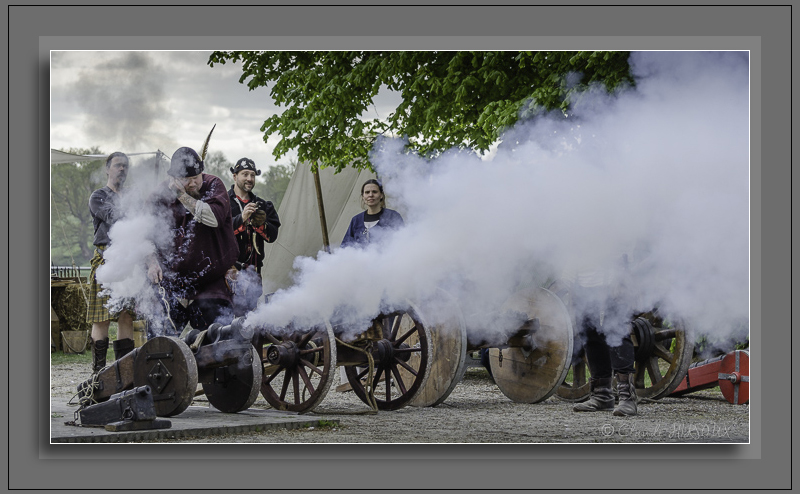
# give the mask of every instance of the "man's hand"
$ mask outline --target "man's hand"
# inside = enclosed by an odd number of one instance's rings
[[[174,177],[170,177],[168,188],[176,192],[176,196],[179,197],[186,193],[185,189],[182,183]]]
[[[249,203],[243,208],[242,213],[242,218],[243,222],[247,222],[250,216],[257,211],[258,208],[256,203],[254,202],[250,202],[252,203]]]
[[[163,278],[163,273],[158,261],[154,260],[147,260],[147,277],[152,283],[157,284],[161,282]]]

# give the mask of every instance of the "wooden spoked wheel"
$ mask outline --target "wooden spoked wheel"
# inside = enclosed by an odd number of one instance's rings
[[[311,411],[322,401],[327,394],[332,382],[333,371],[336,367],[336,346],[332,327],[328,323],[323,327],[318,327],[309,331],[282,335],[266,333],[260,354],[263,365],[261,392],[266,401],[275,409],[303,413]]]
[[[397,410],[409,404],[425,386],[431,369],[432,361],[431,334],[418,309],[412,306],[408,310],[379,315],[373,322],[380,330],[383,336],[381,340],[370,342],[374,363],[372,381],[368,382],[370,370],[368,366],[345,366],[345,373],[354,393],[369,406],[373,397],[378,410]],[[372,393],[367,389],[371,386]]]
[[[667,395],[677,388],[687,372],[693,356],[694,346],[694,339],[689,331],[687,331],[681,319],[666,319],[658,315],[657,310],[640,315],[633,320],[631,335],[635,350],[635,369],[634,382],[639,398],[658,399]]]
[[[202,383],[203,390],[210,404],[222,412],[233,413],[248,409],[256,400],[261,389],[262,375],[262,364],[257,350],[250,345],[237,364],[222,367],[213,369],[213,382]]]
[[[457,301],[451,295],[440,289],[436,301],[430,305],[432,310],[436,312],[431,323],[430,331],[431,341],[431,369],[425,385],[414,399],[409,403],[413,406],[436,406],[444,402],[463,377],[467,367],[467,333],[465,320]],[[409,337],[409,344],[415,344],[418,339],[415,334]]]
[[[556,390],[556,396],[564,401],[573,402],[579,402],[588,399],[590,395],[590,373],[580,333],[572,306],[572,301],[568,286],[564,281],[557,279],[545,287],[560,298],[569,312],[574,331],[573,350],[573,356],[570,362],[569,370],[565,379]]]
[[[564,381],[556,390],[556,396],[564,401],[573,402],[579,402],[588,399],[590,395],[590,373],[585,353],[581,347],[582,343],[577,335],[574,345],[578,349],[572,360],[567,376]]]
[[[180,414],[190,406],[194,398],[198,382],[198,370],[194,356],[188,345],[178,338],[161,336],[150,339],[137,352],[134,362],[134,386],[150,386],[152,391],[156,415],[160,417],[167,417]]]
[[[503,306],[502,311],[526,314],[529,320],[538,321],[534,329],[526,336],[531,344],[529,348],[518,346],[501,349],[491,348],[489,352],[490,364],[494,380],[502,392],[513,401],[519,403],[537,403],[550,397],[565,380],[573,354],[574,335],[569,313],[561,299],[551,292],[543,288],[534,287],[515,293]]]

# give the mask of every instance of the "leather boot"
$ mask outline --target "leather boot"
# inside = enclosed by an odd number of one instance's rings
[[[113,348],[115,356],[115,361],[120,359],[132,351],[135,347],[134,340],[129,338],[124,339],[113,341]]]
[[[619,398],[619,402],[613,412],[613,415],[618,416],[630,416],[637,415],[637,397],[632,374],[617,374],[617,387]]]
[[[92,340],[92,367],[93,373],[96,373],[103,369],[106,365],[106,356],[109,344],[109,338],[105,338],[101,340]]]
[[[612,377],[607,378],[590,378],[591,394],[590,399],[584,402],[576,404],[573,408],[573,411],[580,412],[593,412],[597,411],[610,410],[614,409],[615,400],[612,391]]]

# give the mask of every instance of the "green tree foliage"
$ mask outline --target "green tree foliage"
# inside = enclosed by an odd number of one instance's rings
[[[77,266],[87,266],[93,254],[93,225],[88,205],[91,193],[105,184],[107,179],[104,169],[104,159],[89,162],[56,164],[51,166],[51,262],[56,265],[72,265],[73,260]],[[65,152],[79,155],[94,154],[104,154],[96,147],[89,149],[70,149]]]
[[[411,148],[427,157],[453,147],[469,148],[483,153],[517,120],[533,118],[544,111],[560,110],[568,116],[571,101],[592,83],[602,83],[610,90],[633,83],[628,64],[628,52],[465,52],[447,51],[403,52],[242,52],[216,51],[209,57],[208,65],[241,62],[243,73],[239,80],[251,89],[269,86],[274,102],[286,110],[266,119],[261,128],[265,141],[276,132],[281,138],[274,150],[276,159],[296,148],[299,161],[334,167],[338,171],[346,166],[369,167],[368,154],[377,135],[407,136]],[[373,99],[383,87],[401,94],[402,102],[387,119],[366,118]]]

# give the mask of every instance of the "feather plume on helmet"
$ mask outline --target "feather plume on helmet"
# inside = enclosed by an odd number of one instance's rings
[[[200,157],[202,161],[205,161],[208,149],[210,138],[216,126],[216,124],[215,123],[205,140],[202,146],[201,145],[201,150]]]

